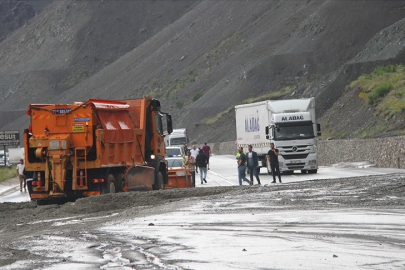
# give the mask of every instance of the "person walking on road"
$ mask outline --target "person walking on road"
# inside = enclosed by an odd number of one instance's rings
[[[276,183],[276,173],[278,176],[280,184],[281,182],[282,184],[280,172],[278,159],[279,151],[280,150],[276,149],[274,143],[269,144],[271,148],[268,152],[268,156],[267,156],[269,163],[270,161],[271,172],[272,170],[273,182],[271,183]]]
[[[250,185],[254,184],[246,178],[246,165],[245,167],[246,161],[246,156],[243,152],[243,148],[241,147],[240,146],[238,150],[240,155],[239,156],[237,164],[238,164],[238,177],[240,187],[242,184],[242,180],[246,182]]]
[[[207,182],[206,178],[207,174],[207,169],[208,159],[206,155],[204,154],[202,150],[200,150],[200,151],[196,158],[196,163],[199,168],[200,172],[200,176],[201,184],[203,184],[203,180],[206,184]]]
[[[202,148],[203,152],[207,157],[208,161],[207,168],[209,171],[209,160],[211,153],[210,145],[209,147],[207,144],[207,142],[204,142],[204,146]]]
[[[17,168],[17,173],[19,178],[20,190],[21,192],[22,190],[22,183],[24,183],[24,191],[26,191],[26,182],[25,171],[25,167],[23,159],[20,159],[20,163],[18,164],[16,170]]]
[[[187,172],[190,172],[192,176],[192,186],[195,187],[195,171],[196,165],[195,158],[192,156],[190,151],[187,152],[186,161],[186,168]]]
[[[250,182],[251,180],[252,184],[254,183],[253,179],[253,175],[254,175],[258,183],[258,185],[261,185],[259,176],[258,175],[258,156],[256,152],[252,150],[252,145],[249,145],[248,148],[247,158],[247,162],[250,178]]]
[[[199,152],[199,151],[196,147],[196,145],[194,145],[193,145],[191,150],[190,148],[191,155],[195,160],[197,156]],[[196,166],[196,173],[198,173],[198,169]]]

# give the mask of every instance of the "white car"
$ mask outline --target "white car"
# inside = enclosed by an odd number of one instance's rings
[[[166,147],[166,157],[185,157],[185,152],[183,148],[184,147],[178,146],[174,146],[170,147]]]
[[[166,158],[168,168],[170,169],[173,168],[180,168],[184,167],[184,158],[182,157],[168,157],[170,158]]]

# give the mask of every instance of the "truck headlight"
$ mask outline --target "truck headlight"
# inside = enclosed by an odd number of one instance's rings
[[[315,160],[310,160],[308,163],[308,165],[316,165],[317,161]]]
[[[155,159],[155,155],[152,154],[150,157],[153,161]]]

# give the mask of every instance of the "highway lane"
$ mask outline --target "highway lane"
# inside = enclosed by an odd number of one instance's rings
[[[282,180],[283,184],[288,183],[320,179],[345,178],[360,176],[377,175],[401,172],[405,172],[405,169],[383,168],[370,167],[368,168],[356,168],[325,166],[319,167],[318,174],[301,174],[300,171],[295,171],[294,175],[282,175]],[[238,185],[237,165],[235,156],[229,155],[214,155],[210,157],[210,170],[208,170],[207,178],[206,179],[208,183],[200,184],[200,174],[196,174],[196,187],[230,186],[234,185]],[[28,192],[19,192],[18,180],[16,180],[15,184],[9,187],[5,192],[0,190],[0,202],[22,202],[30,200]],[[271,175],[268,175],[266,168],[262,168],[259,176],[261,180],[261,185],[275,185],[271,183],[273,180]],[[257,184],[255,177],[253,182]],[[243,181],[243,185],[247,185],[247,183]]]
[[[282,175],[281,178],[283,183],[287,183],[320,179],[347,178],[351,177],[386,174],[404,172],[404,169],[370,167],[366,168],[346,167],[322,166],[318,169],[318,174],[303,174],[299,171],[295,171],[295,173],[291,175]],[[196,187],[220,186],[239,185],[238,180],[236,159],[235,156],[227,155],[214,155],[210,157],[210,169],[207,176],[207,184],[200,185],[200,175],[196,173]],[[261,184],[264,185],[275,185],[271,183],[273,180],[271,175],[268,175],[266,168],[261,168],[260,174]],[[360,163],[353,163],[353,166],[359,165],[363,165]],[[253,182],[257,184],[255,177]],[[247,183],[243,181],[243,185],[247,185]],[[248,174],[247,177],[249,179]]]
[[[21,193],[19,190],[19,186],[18,184],[10,187],[2,193],[0,191],[0,203],[5,202],[23,202],[30,201],[30,196],[29,198],[28,190],[26,191],[23,190]]]

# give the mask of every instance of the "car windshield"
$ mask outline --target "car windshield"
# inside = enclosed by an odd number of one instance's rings
[[[177,167],[182,167],[183,165],[183,158],[178,158],[174,159],[167,159],[167,160],[168,167],[172,167],[170,168]]]
[[[171,157],[175,156],[179,156],[183,155],[181,153],[181,149],[179,148],[167,148],[166,151],[166,156]]]
[[[314,138],[314,135],[312,122],[308,121],[310,122],[301,122],[286,124],[282,124],[278,125],[278,129],[275,129],[275,136],[274,136],[276,140],[288,140],[303,139],[307,139]]]
[[[180,137],[182,138],[174,138],[170,140],[170,144],[173,145],[182,145],[187,143],[186,138],[184,137]]]

